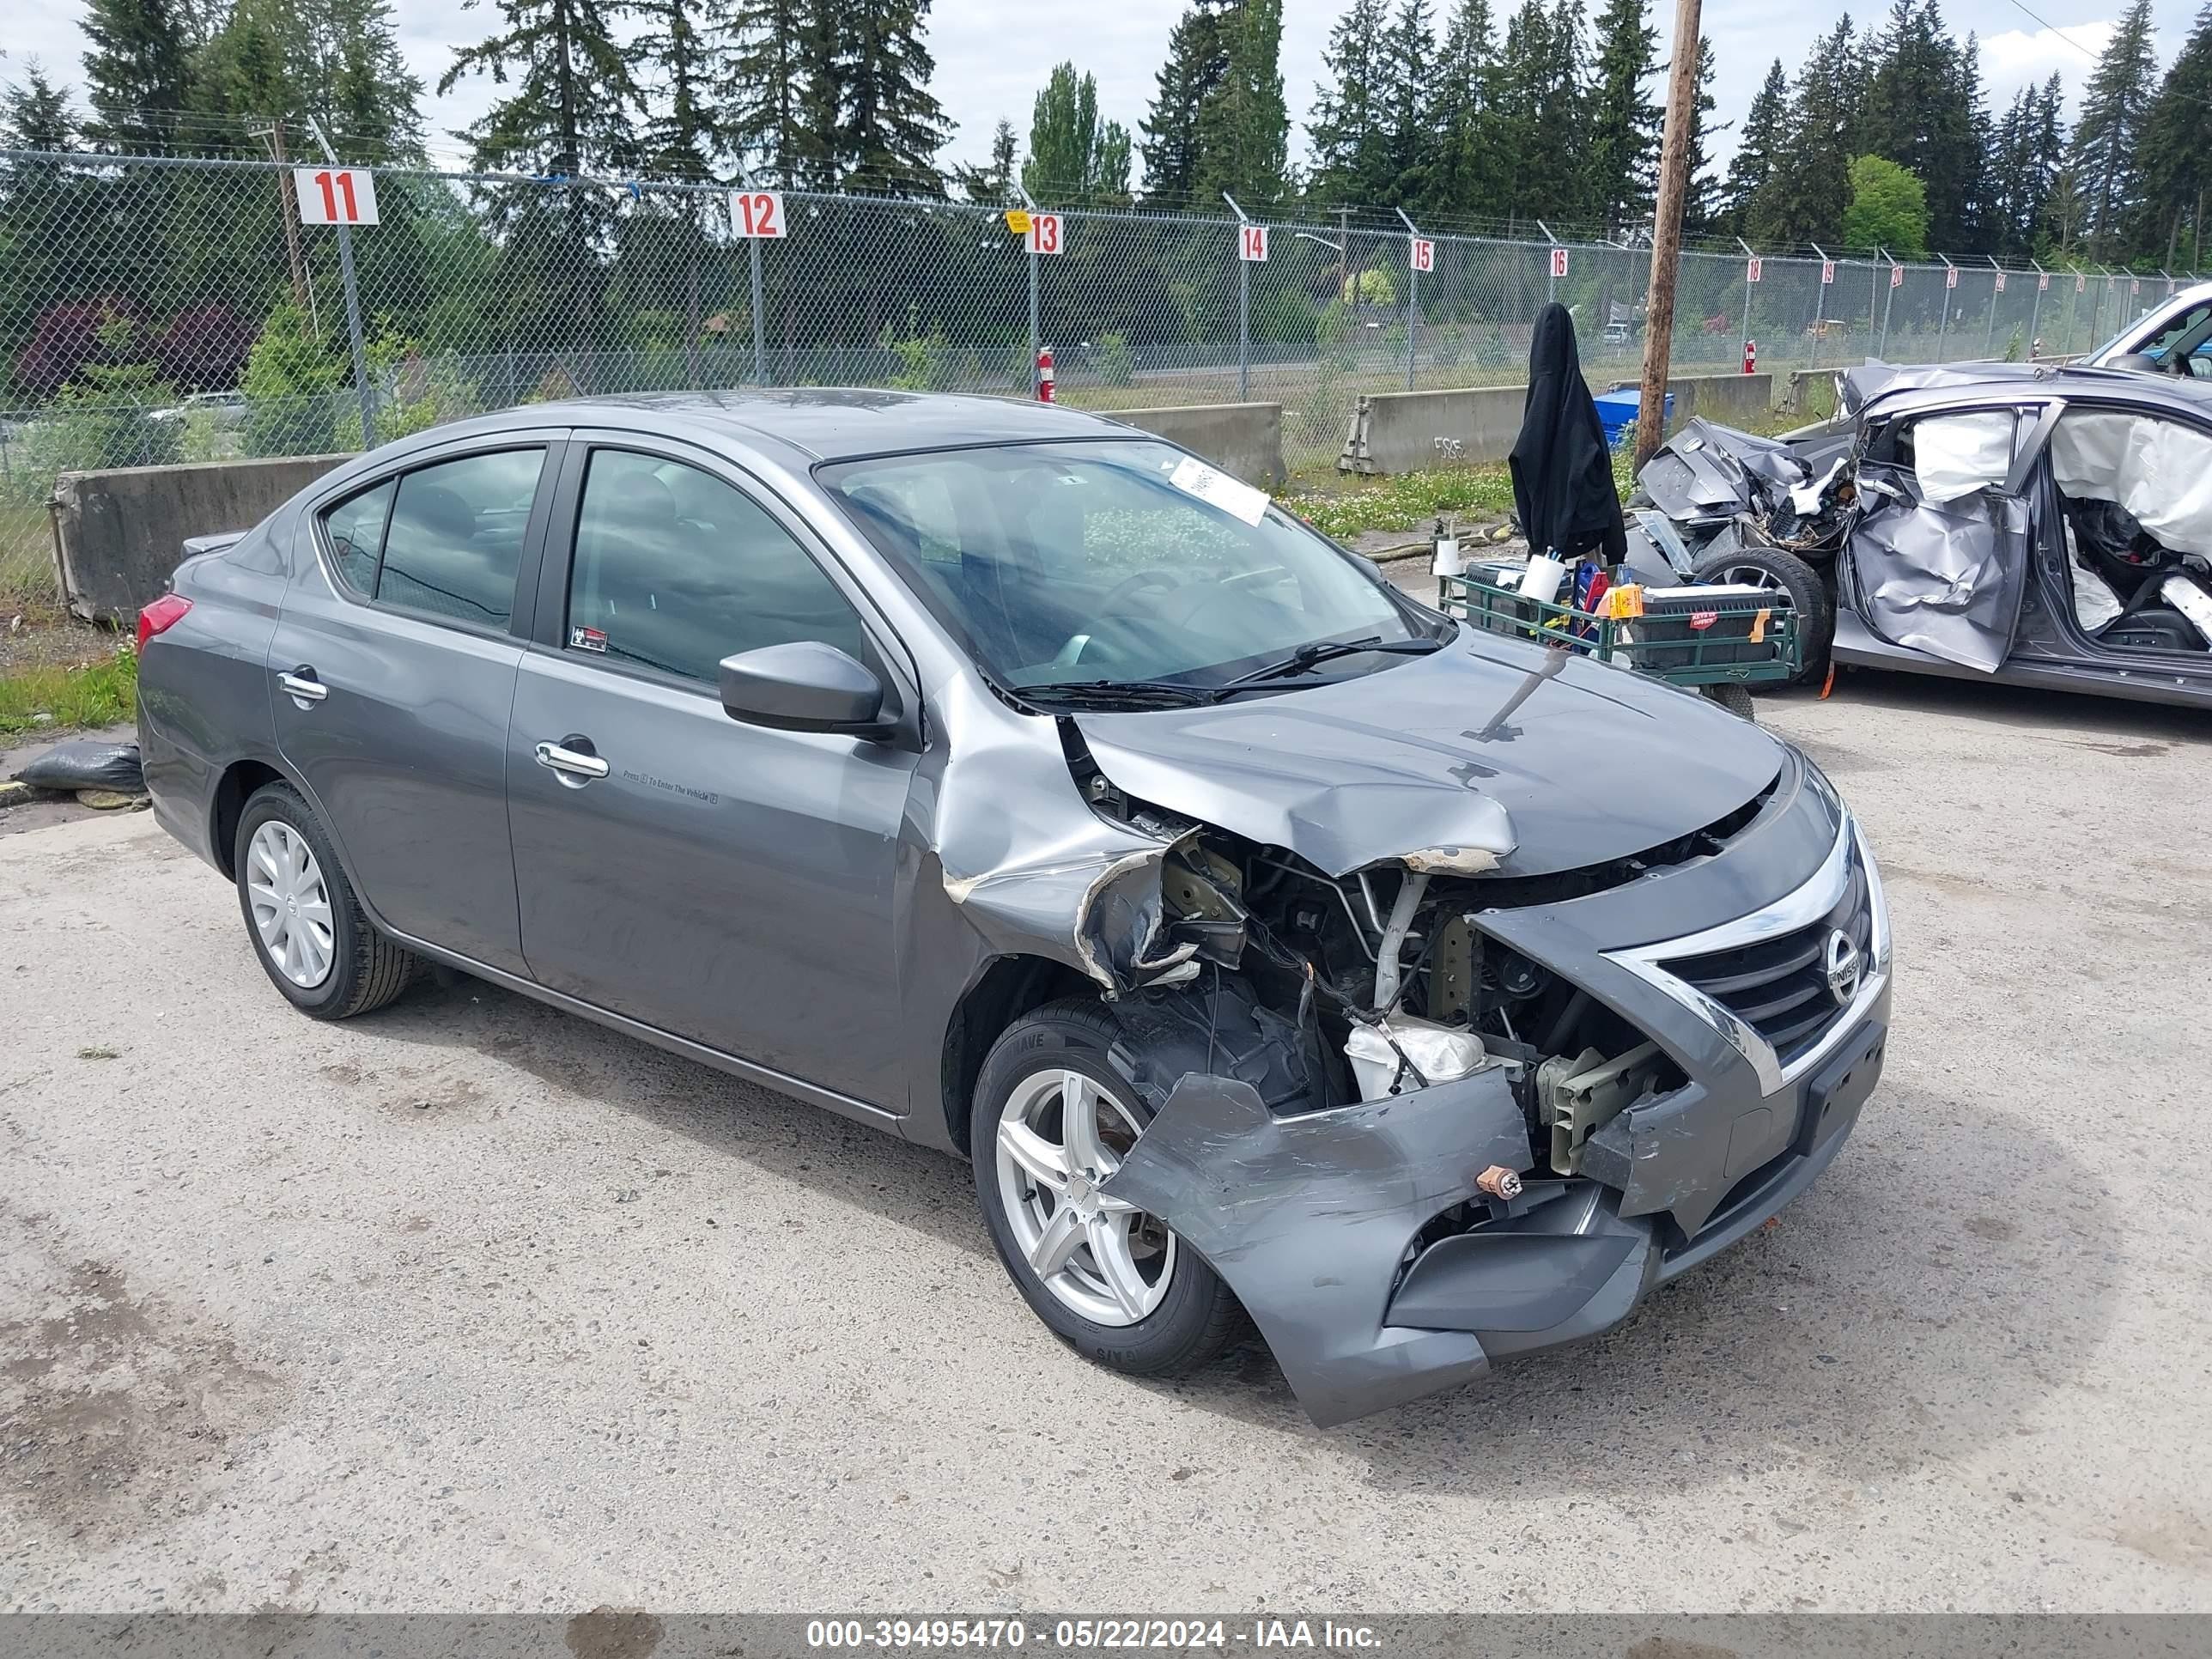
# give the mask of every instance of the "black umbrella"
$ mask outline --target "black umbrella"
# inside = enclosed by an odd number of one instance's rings
[[[1581,371],[1572,319],[1566,308],[1556,303],[1546,306],[1535,323],[1522,426],[1509,457],[1516,510],[1533,552],[1551,554],[1568,563],[1594,553],[1605,565],[1618,563],[1626,553],[1623,519],[1608,447],[1591,393]]]

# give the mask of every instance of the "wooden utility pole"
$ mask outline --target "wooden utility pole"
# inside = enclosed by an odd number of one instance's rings
[[[1701,56],[1701,0],[1678,0],[1653,229],[1650,275],[1645,313],[1645,347],[1636,432],[1636,460],[1638,469],[1650,459],[1662,440],[1680,259],[1681,225],[1687,189],[1691,127],[1695,120],[1698,63]]]

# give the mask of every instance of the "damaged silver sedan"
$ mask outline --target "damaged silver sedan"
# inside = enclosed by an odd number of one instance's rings
[[[2191,374],[1963,363],[1907,368],[1871,363],[1838,376],[1838,418],[1786,439],[1765,438],[1692,420],[1657,453],[1639,479],[1640,557],[1708,580],[1747,582],[1786,592],[1805,621],[1809,678],[1824,662],[2212,707],[2212,381]]]
[[[1196,457],[1109,422],[1054,408],[872,392],[793,392],[544,404],[392,444],[331,473],[247,535],[202,547],[142,621],[142,746],[160,821],[236,884],[246,937],[276,990],[309,1016],[343,1018],[389,1002],[424,961],[450,965],[972,1161],[981,1213],[1016,1286],[1049,1328],[1095,1360],[1139,1375],[1188,1372],[1255,1325],[1311,1417],[1331,1425],[1479,1376],[1492,1362],[1590,1336],[1778,1211],[1835,1158],[1881,1071],[1893,971],[1882,889],[1865,838],[1826,779],[1796,750],[1695,696],[1536,644],[1465,630]]]

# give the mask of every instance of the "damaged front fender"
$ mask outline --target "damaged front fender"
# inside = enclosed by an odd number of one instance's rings
[[[1317,1425],[1328,1427],[1480,1376],[1488,1363],[1474,1334],[1393,1327],[1386,1320],[1393,1290],[1417,1232],[1435,1216],[1475,1194],[1477,1176],[1493,1165],[1523,1172],[1533,1165],[1528,1131],[1502,1067],[1371,1103],[1277,1117],[1247,1082],[1194,1073],[1182,1078],[1103,1190],[1158,1218],[1206,1260],[1250,1313],[1303,1407]]]

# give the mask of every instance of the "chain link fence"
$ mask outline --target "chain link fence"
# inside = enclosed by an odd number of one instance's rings
[[[1237,217],[1085,210],[1054,216],[1052,251],[1030,251],[994,206],[785,192],[776,237],[754,236],[725,186],[573,181],[377,168],[375,222],[345,233],[302,220],[292,167],[265,162],[0,152],[0,605],[35,600],[52,591],[49,495],[59,471],[349,450],[481,410],[573,396],[765,385],[842,385],[1032,396],[1037,347],[1053,348],[1060,400],[1103,410],[1258,398],[1281,403],[1292,468],[1332,462],[1360,393],[1520,382],[1536,311],[1553,299],[1574,309],[1592,383],[1634,380],[1640,369],[1648,249],[1422,233],[1365,210],[1265,223],[1265,260],[1247,260]],[[1905,362],[2082,352],[2168,291],[2163,280],[1936,264],[1690,252],[1681,258],[1673,355],[1678,374],[1735,372],[1749,340],[1776,376],[1881,356]]]

